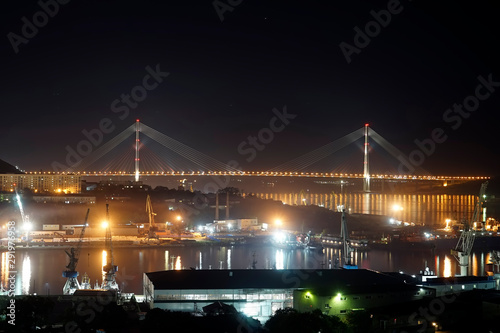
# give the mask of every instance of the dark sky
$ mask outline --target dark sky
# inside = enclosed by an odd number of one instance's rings
[[[424,160],[422,166],[432,174],[471,175],[498,175],[498,124],[500,87],[480,88],[481,96],[489,94],[466,119],[453,113],[444,118],[448,109],[467,100],[473,104],[479,76],[500,83],[498,8],[490,1],[475,1],[466,5],[452,1],[401,1],[398,7],[394,1],[243,1],[222,14],[221,20],[211,1],[73,1],[58,5],[58,12],[45,22],[38,2],[15,0],[2,5],[2,21],[0,106],[2,110],[0,158],[25,170],[51,170],[53,161],[65,163],[67,146],[74,148],[85,138],[81,131],[96,129],[102,119],[109,118],[115,129],[103,137],[106,142],[140,118],[143,123],[183,143],[223,162],[234,159],[246,170],[267,170],[333,141],[369,123],[372,128],[407,155],[417,148],[415,140],[431,139],[434,128],[441,128],[446,136]],[[238,153],[240,143],[270,125],[274,107],[281,111],[286,104],[287,112],[297,116],[248,163],[248,155]],[[143,84],[147,66],[171,73],[126,115],[122,112],[113,112],[112,102]],[[387,25],[373,32],[368,45],[359,48],[348,63],[339,45],[344,42],[354,46],[355,26],[363,30],[374,18],[370,11],[387,10],[388,5],[393,12]],[[23,38],[23,16],[31,23],[34,15],[40,22],[38,32],[13,47],[12,38]],[[361,141],[349,156],[353,159],[352,172],[362,172]],[[332,170],[319,165],[317,172]],[[120,100],[114,107],[125,106]]]

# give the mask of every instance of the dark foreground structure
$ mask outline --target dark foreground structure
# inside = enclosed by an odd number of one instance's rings
[[[278,309],[293,308],[301,312],[319,310],[326,315],[334,315],[342,317],[353,310],[360,309],[370,309],[402,303],[412,302],[435,297],[435,289],[407,284],[402,280],[383,273],[364,269],[352,270],[337,269],[313,270],[254,270],[175,270],[145,273],[143,280],[144,295],[151,308],[159,308],[174,311],[196,312],[210,304],[219,302],[232,305],[236,310],[265,323]]]

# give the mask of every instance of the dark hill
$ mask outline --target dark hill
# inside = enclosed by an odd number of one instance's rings
[[[0,159],[0,174],[21,174],[24,172],[22,172],[12,165]]]

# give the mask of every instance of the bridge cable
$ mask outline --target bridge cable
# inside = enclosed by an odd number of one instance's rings
[[[104,156],[130,136],[131,134],[135,133],[135,123],[120,133],[116,136],[111,139],[96,150],[78,162],[68,168],[65,172],[83,171],[103,156]]]
[[[272,169],[268,170],[270,172],[291,171],[295,171],[302,170],[307,167],[323,159],[336,152],[359,139],[364,136],[364,128],[361,128],[348,134],[341,138],[294,159],[288,162],[282,164]]]
[[[238,172],[240,171],[228,165],[214,159],[174,139],[167,136],[148,126],[141,123],[141,132],[159,143],[195,164],[209,171],[214,170],[221,170]]]
[[[400,162],[400,158],[404,158],[408,160],[405,156],[405,154],[398,149],[393,145],[381,136],[375,131],[371,128],[370,128],[369,132],[369,136],[385,150],[389,153],[396,159]],[[414,165],[415,171],[423,175],[429,175],[430,173],[424,169],[419,166]]]

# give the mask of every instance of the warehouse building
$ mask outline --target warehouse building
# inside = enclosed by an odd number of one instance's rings
[[[319,308],[324,314],[342,316],[353,310],[367,309],[430,298],[435,296],[435,290],[407,284],[401,280],[379,272],[364,269],[354,270],[335,269],[331,270],[214,270],[175,270],[144,273],[143,286],[144,295],[151,308],[159,308],[174,311],[194,312],[208,305],[219,302],[234,306],[235,309],[265,323],[276,310],[291,307],[301,311],[311,311]]]

